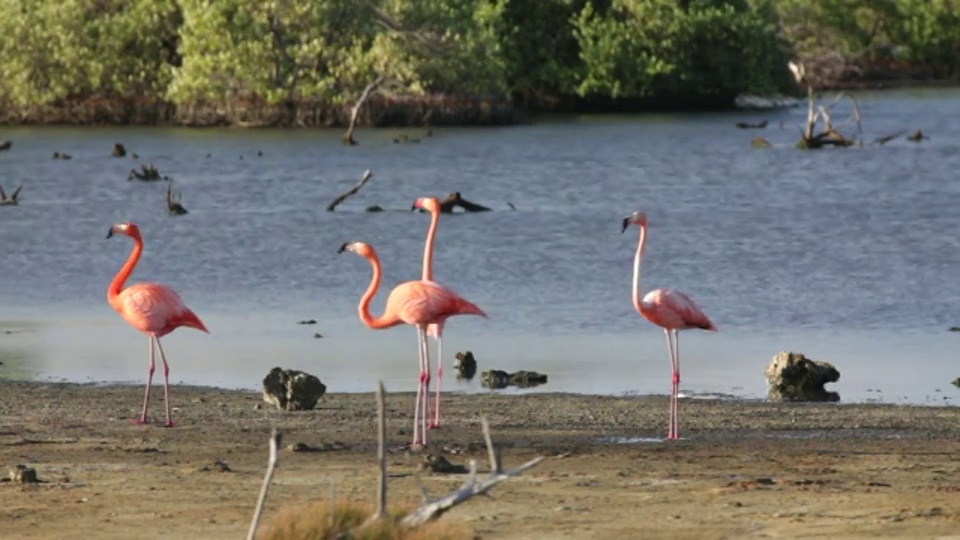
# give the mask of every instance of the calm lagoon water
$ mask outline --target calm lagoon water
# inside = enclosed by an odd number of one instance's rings
[[[900,138],[882,146],[805,153],[792,148],[807,110],[622,116],[548,117],[518,128],[436,129],[419,144],[392,144],[399,133],[420,136],[423,130],[362,130],[357,148],[339,145],[340,131],[104,128],[0,128],[0,138],[15,141],[11,151],[0,153],[0,182],[8,192],[23,181],[20,206],[0,208],[0,329],[16,331],[0,335],[0,377],[105,382],[143,382],[148,340],[123,322],[105,302],[105,288],[130,251],[127,238],[104,239],[109,225],[132,218],[142,228],[147,247],[132,280],[156,280],[176,288],[211,330],[211,336],[183,328],[164,339],[174,382],[257,389],[262,376],[275,365],[311,371],[334,391],[369,392],[380,378],[395,392],[415,389],[416,338],[410,327],[371,332],[357,320],[356,304],[370,277],[368,265],[356,256],[335,253],[344,241],[363,240],[376,246],[385,268],[384,288],[419,276],[427,215],[408,212],[414,197],[458,192],[497,211],[442,217],[435,259],[436,278],[486,309],[491,319],[453,318],[445,333],[445,389],[464,392],[484,391],[478,383],[453,380],[452,359],[455,351],[472,350],[483,369],[531,369],[549,373],[550,383],[534,390],[608,394],[668,393],[669,369],[663,333],[633,312],[629,299],[636,232],[619,233],[620,218],[637,208],[647,212],[651,227],[642,283],[645,289],[670,286],[692,295],[721,329],[718,334],[689,331],[681,335],[682,390],[685,394],[761,398],[765,393],[764,368],[774,354],[788,349],[834,363],[843,375],[834,388],[845,402],[952,403],[960,394],[949,382],[960,375],[960,335],[946,330],[960,323],[960,128],[960,90],[912,90],[858,95],[867,140],[902,129],[921,129],[931,137],[919,145]],[[127,182],[128,169],[149,161],[175,180],[189,215],[169,218],[164,205],[165,183]],[[324,207],[370,168],[376,175],[362,191],[331,214]],[[735,121],[769,119],[767,130],[737,130]],[[118,140],[141,159],[109,157]],[[750,149],[749,138],[760,135],[775,143],[769,150]],[[73,155],[70,161],[51,160],[55,150]],[[364,213],[372,203],[388,208],[384,213]],[[382,309],[385,291],[373,302],[374,313]],[[832,116],[847,114],[842,103]]]

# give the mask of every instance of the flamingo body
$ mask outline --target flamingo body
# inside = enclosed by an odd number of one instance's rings
[[[434,281],[419,280],[405,282],[398,285],[389,293],[383,317],[396,320],[390,327],[402,324],[436,326],[430,322],[440,319],[445,319],[455,315],[464,315],[469,314],[483,316],[487,316],[479,307],[464,299],[448,288]]]
[[[115,310],[133,327],[149,336],[161,338],[181,326],[190,327],[209,333],[205,326],[195,313],[187,308],[179,294],[170,288],[160,284],[145,282],[128,286],[110,301]]]
[[[668,330],[683,330],[697,328],[710,331],[716,331],[717,329],[707,316],[691,298],[681,292],[668,289],[655,289],[645,294],[641,300],[639,313],[650,322]]]

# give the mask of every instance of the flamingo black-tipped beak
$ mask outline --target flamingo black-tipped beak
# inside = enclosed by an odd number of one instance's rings
[[[417,204],[415,203],[414,202],[411,206],[411,211],[413,211],[417,210]]]
[[[630,223],[629,222],[629,218],[623,218],[622,222],[622,226],[621,233],[624,233],[625,231],[628,227]]]
[[[106,239],[108,239],[112,237],[114,233],[113,232],[113,228],[109,229],[107,235],[106,234]]]
[[[339,254],[340,254],[347,250],[349,243],[345,243],[341,245],[337,252]]]

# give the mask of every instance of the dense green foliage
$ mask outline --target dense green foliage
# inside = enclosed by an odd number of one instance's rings
[[[831,54],[859,66],[868,66],[874,62],[905,65],[939,77],[955,77],[960,71],[960,0],[752,0],[754,5],[768,4],[781,22],[784,36],[793,44],[796,53],[800,58],[813,60]]]
[[[0,0],[0,104],[10,109],[88,101],[166,102],[178,105],[252,103],[294,105],[308,102],[338,105],[352,102],[372,80],[382,77],[381,95],[392,97],[416,95],[477,96],[539,106],[597,101],[609,103],[672,99],[679,104],[732,99],[737,93],[791,90],[794,86],[784,67],[793,56],[814,63],[824,58],[837,58],[844,68],[875,63],[912,66],[939,77],[954,77],[960,68],[960,0],[124,0]]]

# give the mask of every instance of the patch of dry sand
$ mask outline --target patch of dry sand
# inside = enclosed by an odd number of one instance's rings
[[[508,468],[539,455],[550,456],[536,468],[493,489],[492,498],[478,498],[452,510],[442,519],[463,522],[484,538],[960,538],[960,410],[952,407],[767,403],[683,400],[681,404],[681,441],[622,444],[615,438],[661,437],[666,427],[667,397],[622,398],[552,394],[509,396],[487,394],[447,396],[444,427],[433,432],[432,448],[459,465],[472,457],[486,467],[478,414],[487,414]],[[284,447],[299,442],[323,449],[315,452],[283,451],[263,521],[268,522],[282,506],[327,498],[330,482],[336,482],[338,498],[372,504],[375,496],[375,407],[372,395],[327,394],[314,412],[285,413],[263,407],[257,393],[190,387],[171,388],[176,428],[131,424],[140,404],[142,387],[0,382],[0,467],[34,466],[44,484],[0,483],[0,538],[152,538],[233,539],[245,537],[266,461],[268,432],[273,425],[282,430]],[[412,507],[420,500],[415,472],[423,456],[398,449],[389,456],[391,504]],[[388,395],[388,440],[394,446],[408,442],[413,395]],[[466,477],[424,473],[422,479],[433,496],[455,489]],[[153,402],[153,417],[162,421],[162,400]]]

